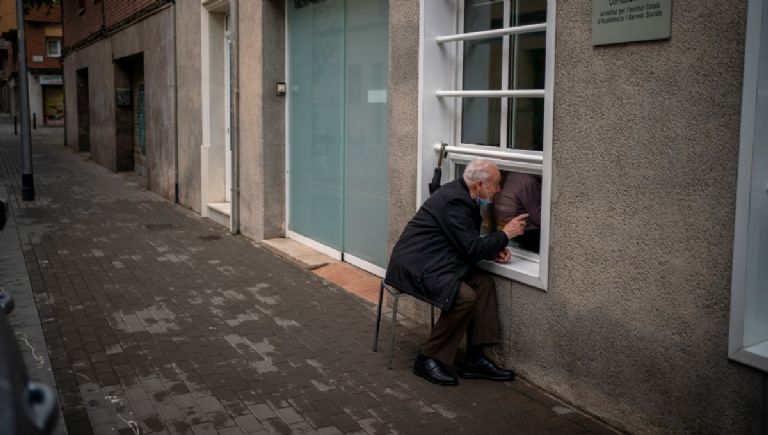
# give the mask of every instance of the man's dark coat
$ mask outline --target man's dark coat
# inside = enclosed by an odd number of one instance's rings
[[[445,184],[425,202],[405,228],[391,255],[385,280],[398,289],[445,310],[450,309],[463,277],[480,259],[491,260],[507,246],[508,240],[505,233],[500,231],[494,232],[485,237],[480,237],[481,217],[479,207],[471,197],[466,183],[461,178]]]

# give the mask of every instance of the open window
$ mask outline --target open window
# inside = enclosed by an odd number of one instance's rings
[[[484,261],[481,266],[497,274],[543,289],[547,288],[547,280],[551,171],[552,112],[555,0],[460,0],[436,2],[421,0],[422,35],[420,57],[420,124],[419,205],[427,198],[426,187],[442,141],[446,143],[448,171],[444,171],[444,181],[460,176],[468,161],[482,157],[495,162],[502,172],[502,192],[494,199],[495,208],[485,220],[484,229],[501,224],[516,214],[537,202],[536,223],[529,219],[528,233],[512,242],[513,261],[504,265]]]

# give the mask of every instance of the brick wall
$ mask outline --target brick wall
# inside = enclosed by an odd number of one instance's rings
[[[102,29],[102,23],[105,28],[114,27],[133,15],[147,8],[159,3],[166,3],[167,0],[63,0],[64,40],[64,47],[70,47]]]
[[[27,66],[31,69],[61,69],[61,65],[60,58],[56,57],[48,57],[46,44],[45,29],[49,24],[41,22],[25,22],[27,54]],[[42,56],[44,62],[34,62],[34,56]]]
[[[48,5],[46,6],[42,6],[28,11],[25,15],[25,21],[29,22],[30,21],[54,23],[61,23],[61,5]]]
[[[101,29],[102,17],[102,7],[101,0],[62,0],[63,12],[64,46],[67,47],[77,42],[82,40]],[[82,9],[80,5],[84,6]]]
[[[106,26],[109,27],[119,23],[136,13],[156,3],[163,3],[163,1],[155,0],[135,0],[131,1],[119,0],[103,0],[105,3],[105,16]]]
[[[27,52],[27,66],[31,69],[61,69],[60,57],[48,57],[45,32],[47,27],[56,26],[61,22],[61,15],[62,11],[60,5],[46,5],[28,11],[25,15],[25,25]],[[37,56],[43,57],[41,62],[35,62],[34,59]]]

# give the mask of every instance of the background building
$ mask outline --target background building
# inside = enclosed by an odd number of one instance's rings
[[[174,19],[172,3],[165,0],[128,2],[113,0],[64,1],[63,7],[64,37],[64,71],[66,94],[66,105],[70,110],[67,117],[67,146],[74,150],[90,153],[92,160],[114,171],[133,171],[145,178],[149,189],[168,199],[175,199],[176,121],[173,37]]]
[[[30,113],[37,125],[60,126],[64,124],[64,103],[61,58],[62,46],[61,5],[57,4],[50,4],[31,9],[25,13],[25,24],[27,51],[27,63],[29,79]],[[17,31],[15,1],[6,1],[0,7],[0,81],[0,111],[17,114],[18,63],[16,57]]]

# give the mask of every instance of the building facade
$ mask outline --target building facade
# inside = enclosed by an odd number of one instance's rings
[[[459,176],[468,161],[480,157],[494,160],[504,172],[504,188],[486,214],[485,231],[524,210],[530,214],[528,238],[513,241],[511,264],[481,264],[496,276],[503,341],[495,357],[547,391],[630,433],[764,433],[768,428],[768,279],[767,204],[768,116],[768,3],[764,0],[739,2],[638,0],[630,2],[422,0],[223,0],[146,2],[152,13],[112,22],[89,1],[64,3],[68,146],[91,152],[97,162],[118,171],[129,149],[124,120],[134,120],[137,101],[144,103],[146,164],[151,189],[256,241],[287,236],[379,275],[383,273],[389,251],[422,201],[444,143],[443,182]],[[600,24],[645,19],[665,17],[666,35],[620,40],[630,32],[620,25],[608,43],[596,39]],[[140,52],[146,86],[143,100],[135,90]],[[67,20],[88,20],[102,27],[89,33],[81,23],[69,34]],[[427,319],[422,306],[407,307],[413,317]],[[102,0],[104,12],[116,3]]]
[[[176,120],[173,29],[174,23],[173,3],[165,0],[130,2],[103,0],[84,0],[63,2],[64,37],[64,69],[66,105],[70,110],[66,119],[66,144],[73,150],[90,153],[91,158],[99,164],[115,171],[133,171],[145,178],[148,188],[167,199],[175,200],[176,191]]]
[[[27,50],[27,62],[29,84],[30,112],[34,125],[57,126],[64,126],[64,100],[61,58],[63,33],[61,22],[61,6],[57,4],[38,6],[25,12],[24,19]],[[15,2],[4,2],[0,10],[0,77],[0,111],[18,115],[18,63],[16,59],[17,31]]]

